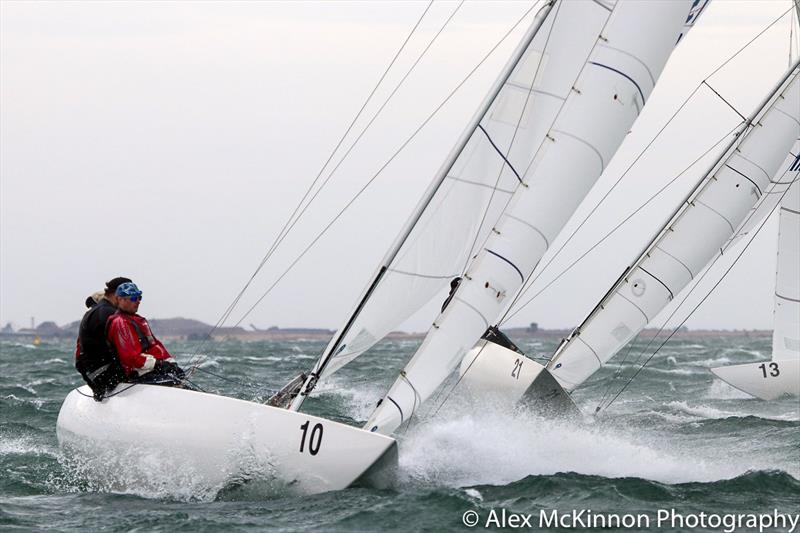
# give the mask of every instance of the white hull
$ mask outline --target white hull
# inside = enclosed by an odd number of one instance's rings
[[[467,389],[471,395],[486,396],[491,395],[505,402],[515,403],[522,399],[525,393],[544,367],[540,364],[518,353],[491,342],[480,341],[477,346],[468,352],[462,360],[459,372],[461,379],[461,385]]]
[[[147,480],[154,471],[181,474],[190,471],[192,482],[207,487],[223,487],[232,480],[267,475],[278,484],[307,494],[343,489],[355,482],[375,464],[396,461],[396,442],[392,438],[321,418],[256,403],[211,394],[161,386],[121,384],[118,388],[121,392],[101,402],[94,401],[87,385],[71,391],[62,405],[57,422],[57,434],[60,445],[72,456],[89,467],[83,469],[125,480]]]
[[[481,340],[478,345],[467,353],[462,360],[460,368],[461,384],[472,398],[497,403],[501,405],[512,405],[523,403],[543,415],[561,416],[567,414],[577,414],[579,411],[569,396],[542,365],[515,351],[490,341]]]
[[[785,396],[800,397],[800,359],[789,359],[760,362],[714,368],[710,369],[716,376],[739,390],[763,400],[773,400]]]

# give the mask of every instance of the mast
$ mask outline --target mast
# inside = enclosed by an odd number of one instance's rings
[[[684,26],[692,6],[690,2],[659,3],[619,2],[612,8],[603,3],[562,3],[547,40],[531,50],[531,62],[515,76],[506,96],[479,129],[489,140],[484,157],[504,162],[516,181],[500,213],[491,217],[491,232],[479,241],[461,281],[446,307],[436,318],[425,339],[368,420],[365,429],[388,434],[410,419],[443,382],[512,299],[612,158],[644,106]]]
[[[384,258],[348,320],[338,332],[321,357],[304,383],[301,392],[295,397],[290,406],[290,410],[298,410],[307,396],[312,392],[320,376],[332,357],[340,348],[342,341],[377,287],[419,220],[465,147],[473,135],[489,109],[541,27],[556,1],[548,0],[536,14],[533,22],[519,43],[477,111],[435,176],[416,208]]]
[[[706,204],[713,204],[713,200],[722,201],[710,187],[735,174],[737,180],[743,178],[758,191],[757,198],[753,203],[758,205],[760,198],[768,196],[765,185],[758,180],[763,180],[764,164],[759,170],[760,178],[752,178],[728,164],[742,152],[741,146],[754,134],[762,136],[754,142],[774,146],[775,139],[764,140],[769,133],[786,133],[776,127],[770,130],[762,123],[769,112],[780,102],[793,95],[783,96],[798,82],[800,62],[796,61],[739,129],[734,139],[643,249],[631,266],[627,267],[611,288],[583,321],[557,349],[547,367],[566,389],[572,390],[597,370],[636,334],[688,284],[689,279],[684,279],[685,271],[694,274],[686,264],[706,266],[715,252],[722,253],[725,243],[736,237],[746,223],[751,203],[725,204],[726,223],[732,227],[726,234],[720,233],[718,237],[725,237],[725,242],[709,245],[707,262],[699,263],[707,248],[698,248],[699,241],[691,236],[682,238],[675,228],[688,212],[697,205],[710,209]],[[771,169],[777,170],[786,153],[779,150],[774,153],[756,143],[756,154],[769,160]],[[685,256],[677,257],[666,253],[660,247],[668,239],[681,243]],[[643,324],[639,315],[635,321],[626,315],[626,305],[634,308],[647,319]],[[785,123],[797,124],[797,110],[790,109]],[[795,136],[785,139],[779,135],[780,143],[788,143],[787,152]],[[649,289],[643,280],[652,281],[654,287]],[[656,271],[648,263],[648,269],[643,266],[647,261],[658,267]],[[655,291],[666,293],[663,302]],[[591,327],[589,339],[582,338]],[[676,271],[682,271],[681,276],[672,272],[673,266]],[[642,300],[631,299],[629,292]],[[767,185],[776,183],[769,180],[771,173],[767,178]],[[732,225],[736,218],[744,220]],[[791,101],[797,103],[796,94]],[[725,217],[717,211],[715,216]],[[635,327],[628,326],[638,321]]]

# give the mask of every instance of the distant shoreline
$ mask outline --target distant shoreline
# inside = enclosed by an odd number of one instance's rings
[[[270,340],[303,340],[328,341],[336,331],[322,328],[280,328],[276,326],[266,329],[258,329],[251,325],[251,331],[241,327],[231,328],[215,328],[198,320],[181,318],[155,319],[148,320],[156,336],[164,340],[237,340],[243,342],[252,342]],[[64,339],[76,339],[79,322],[76,321],[60,328],[53,322],[44,322],[33,328],[14,330],[8,325],[0,331],[0,340]],[[663,337],[671,335],[675,338],[694,338],[714,336],[725,337],[768,337],[772,335],[772,330],[712,329],[688,329],[684,327],[673,333],[673,329],[666,329],[659,332],[654,329],[646,329],[640,334],[649,337],[656,335]],[[556,339],[567,337],[572,331],[571,329],[541,329],[532,323],[531,327],[519,327],[502,329],[509,337],[517,339],[528,339],[533,338]],[[425,332],[396,332],[389,333],[386,338],[397,340],[420,340],[425,336]]]

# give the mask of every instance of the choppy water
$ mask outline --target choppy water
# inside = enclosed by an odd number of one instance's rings
[[[363,530],[466,530],[461,515],[471,509],[480,513],[482,525],[492,510],[533,515],[533,530],[539,530],[538,512],[584,510],[597,514],[655,513],[673,508],[678,513],[800,513],[800,405],[795,399],[761,403],[712,378],[706,367],[767,359],[771,338],[708,338],[671,341],[609,409],[582,424],[555,423],[536,418],[533,414],[502,407],[460,409],[456,394],[432,415],[446,395],[440,396],[428,416],[400,434],[400,474],[391,491],[360,488],[307,497],[275,493],[268,480],[253,480],[210,490],[197,490],[176,479],[164,479],[159,490],[128,485],[121,493],[97,489],[104,484],[86,477],[60,454],[54,430],[62,398],[81,381],[72,366],[72,342],[34,346],[0,341],[0,530],[95,530],[124,531],[305,530],[342,531]],[[223,381],[206,373],[198,375],[199,387],[248,399],[262,399],[299,371],[308,369],[325,343],[314,341],[249,343],[228,342],[214,347],[203,367],[234,381]],[[347,422],[363,421],[417,343],[388,341],[320,386],[320,394],[305,403],[308,412]],[[575,395],[587,413],[619,386],[608,379],[619,369],[612,364]],[[547,340],[521,343],[527,353],[547,353],[554,347]],[[168,344],[184,362],[197,346],[187,343]],[[650,530],[691,530],[688,526],[652,523]]]

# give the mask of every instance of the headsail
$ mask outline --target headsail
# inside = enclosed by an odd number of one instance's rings
[[[477,128],[501,92],[509,92],[506,83],[536,37],[554,3],[547,1],[542,3],[531,24],[478,111],[445,161],[404,228],[384,258],[345,324],[337,331],[291,405],[292,410],[297,410],[318,379],[328,376],[363,353],[426,304],[460,273],[469,256],[474,241],[481,238],[481,220],[478,213],[492,210],[506,201],[517,179],[497,157],[490,140]],[[528,61],[528,68],[537,66]]]
[[[738,136],[633,264],[624,273],[593,311],[559,348],[547,367],[565,389],[571,390],[583,382],[632,339],[741,232],[756,223],[752,218],[769,212],[769,202],[774,207],[789,183],[797,179],[797,169],[792,170],[790,149],[800,135],[800,68],[796,62],[755,113],[740,129]]]
[[[389,434],[412,415],[420,403],[430,396],[509,303],[610,160],[640,112],[687,21],[692,1],[651,4],[621,1],[563,2],[553,9],[541,31],[480,124],[474,135],[484,137],[483,146],[489,149],[483,156],[500,165],[493,177],[506,177],[517,183],[506,194],[505,208],[477,249],[449,305],[440,313],[419,349],[368,421],[366,429]]]
[[[781,202],[779,220],[778,250],[774,318],[773,345],[773,360],[800,359],[800,274],[800,202],[800,182],[797,178],[797,170],[800,170],[800,142],[797,142],[792,153],[795,157],[791,162],[795,171],[795,180]]]

